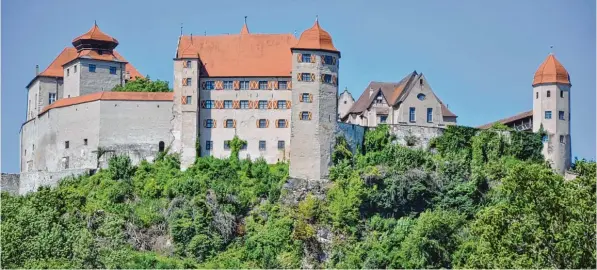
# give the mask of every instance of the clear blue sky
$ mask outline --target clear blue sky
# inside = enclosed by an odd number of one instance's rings
[[[516,1],[512,0],[492,1],[461,0],[405,1],[165,1],[45,1],[13,0],[2,2],[2,101],[1,105],[2,125],[2,172],[18,172],[19,129],[26,116],[26,85],[34,76],[36,63],[43,70],[73,38],[87,31],[96,19],[101,29],[119,40],[118,51],[143,74],[149,74],[152,78],[171,81],[173,76],[173,61],[181,22],[185,34],[207,35],[239,32],[246,14],[250,31],[254,33],[299,33],[313,25],[315,15],[319,15],[321,26],[331,33],[335,45],[342,53],[340,76],[341,89],[347,87],[357,99],[369,81],[397,81],[413,70],[424,73],[433,89],[458,117],[458,124],[476,126],[532,109],[532,81],[534,72],[550,51],[549,46],[553,45],[556,56],[570,72],[572,83],[572,124],[573,156],[595,159],[596,44],[594,0],[554,1]]]

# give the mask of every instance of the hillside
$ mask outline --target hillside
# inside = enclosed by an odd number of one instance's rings
[[[231,159],[199,158],[193,166],[181,173],[176,155],[162,155],[152,164],[145,162],[134,168],[127,157],[112,158],[109,168],[92,176],[64,179],[57,188],[44,188],[24,196],[14,196],[2,192],[1,227],[2,268],[295,268],[306,267],[329,268],[595,268],[595,202],[596,162],[576,161],[574,169],[579,177],[569,182],[547,169],[541,155],[540,134],[504,132],[505,126],[483,131],[462,127],[449,127],[443,135],[432,142],[430,150],[409,149],[393,143],[386,126],[366,133],[363,149],[352,149],[340,138],[333,154],[334,165],[327,185],[304,196],[288,185],[288,164],[267,165],[264,161],[238,160],[239,139],[233,140]],[[296,206],[290,197],[301,200]]]

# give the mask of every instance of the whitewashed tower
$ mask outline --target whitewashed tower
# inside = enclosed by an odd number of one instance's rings
[[[338,76],[340,52],[334,46],[330,34],[321,28],[317,20],[313,26],[302,33],[297,44],[292,49],[292,105],[290,151],[290,177],[311,180],[327,179],[331,162],[331,154],[334,146],[337,126],[337,110]]]
[[[551,165],[552,169],[563,176],[571,164],[571,142],[570,129],[571,117],[570,94],[571,84],[569,74],[561,63],[550,53],[546,59],[539,67],[534,76],[533,85],[533,131],[538,132],[542,126],[547,135],[543,139],[544,143],[543,152],[545,158]]]

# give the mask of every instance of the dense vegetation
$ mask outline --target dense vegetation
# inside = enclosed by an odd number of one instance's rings
[[[411,149],[394,144],[387,128],[382,126],[366,134],[364,146],[353,153],[344,139],[339,138],[333,157],[335,165],[331,170],[331,183],[326,192],[309,194],[295,206],[282,202],[293,192],[284,188],[288,174],[288,164],[267,165],[264,161],[239,160],[237,154],[228,159],[199,158],[194,166],[181,173],[176,155],[162,155],[152,164],[145,162],[134,168],[127,157],[112,158],[109,168],[94,175],[63,180],[57,188],[43,188],[26,196],[2,194],[1,231],[2,264],[4,268],[104,268],[295,268],[302,267],[364,268],[595,268],[595,162],[577,161],[573,169],[579,174],[575,180],[567,181],[551,172],[542,161],[540,134],[506,133],[501,128],[480,132],[466,127],[450,127],[445,134],[431,143],[431,151]],[[235,139],[234,154],[243,142]]]
[[[170,89],[167,81],[155,80],[157,81],[152,81],[148,75],[147,77],[143,78],[138,77],[133,80],[128,81],[123,87],[119,85],[114,87],[111,91],[128,92],[171,92],[172,90]]]

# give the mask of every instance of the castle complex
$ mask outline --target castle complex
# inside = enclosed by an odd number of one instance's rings
[[[118,41],[102,32],[96,24],[86,33],[74,39],[43,72],[38,73],[27,86],[28,94],[27,119],[21,128],[20,178],[19,193],[25,193],[43,185],[55,185],[61,177],[89,173],[105,166],[112,155],[127,154],[135,164],[143,160],[153,160],[157,153],[170,147],[172,152],[179,153],[183,170],[192,165],[198,156],[226,157],[230,155],[230,141],[236,136],[248,143],[239,151],[242,158],[264,158],[267,162],[290,161],[290,177],[310,180],[327,179],[331,154],[337,135],[343,135],[356,144],[362,141],[364,130],[382,124],[392,125],[394,132],[423,130],[435,137],[448,125],[456,125],[456,117],[433,91],[422,73],[412,72],[397,82],[371,82],[356,102],[347,89],[338,95],[340,52],[333,43],[332,38],[317,22],[298,37],[291,34],[253,34],[245,23],[239,34],[207,36],[180,35],[174,60],[173,92],[159,93],[135,92],[111,92],[113,88],[143,76],[117,52]],[[546,132],[544,155],[556,171],[563,174],[570,165],[570,81],[567,71],[551,54],[537,71],[533,85],[533,111],[500,121],[517,129],[538,131],[541,125]]]

